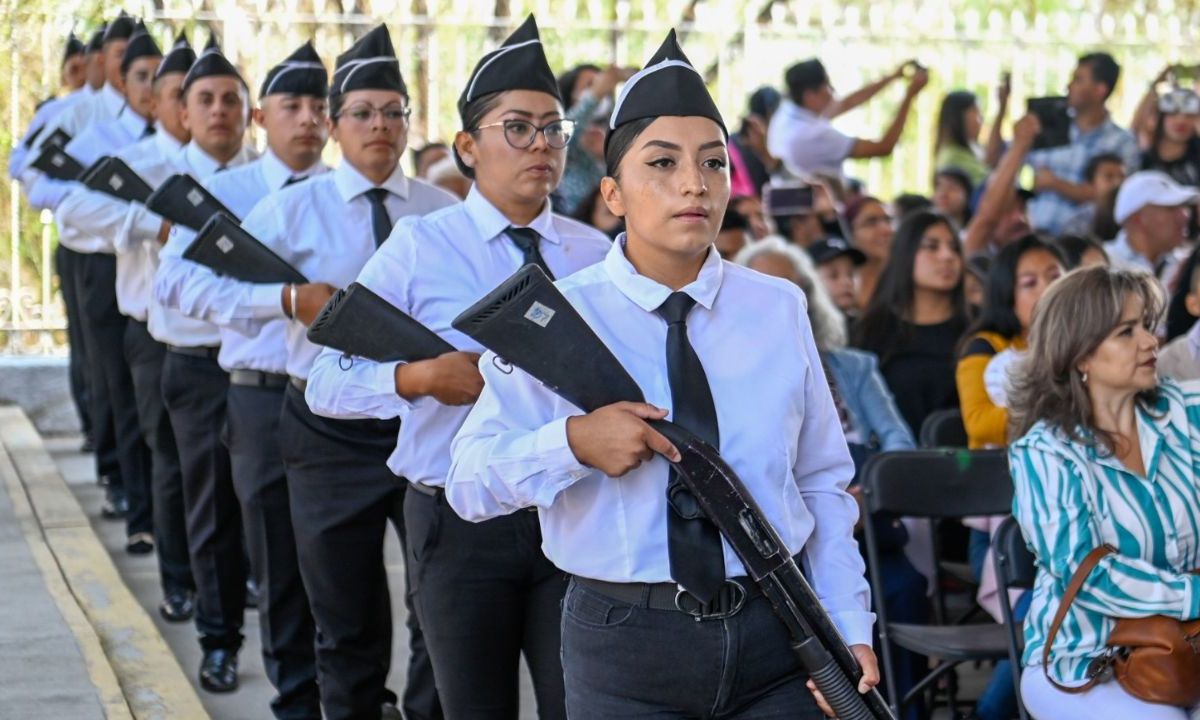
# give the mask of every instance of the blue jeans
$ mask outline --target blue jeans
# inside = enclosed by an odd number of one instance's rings
[[[788,633],[762,595],[747,601],[741,612],[730,618],[698,622],[690,616],[674,610],[656,610],[617,601],[572,580],[564,599],[562,618],[562,655],[568,716],[573,720],[619,720],[688,718],[719,720],[783,718],[790,720],[820,720],[823,716],[805,685],[807,678],[791,648]]]

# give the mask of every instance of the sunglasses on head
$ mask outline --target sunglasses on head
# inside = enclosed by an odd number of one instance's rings
[[[1195,92],[1185,89],[1176,89],[1160,97],[1158,104],[1159,111],[1164,114],[1200,114],[1200,97]]]

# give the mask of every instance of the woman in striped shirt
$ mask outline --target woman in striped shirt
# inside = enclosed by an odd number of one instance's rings
[[[1083,685],[1089,678],[1089,663],[1102,654],[1116,618],[1161,614],[1187,621],[1200,617],[1200,577],[1187,574],[1200,563],[1200,387],[1159,380],[1154,363],[1158,344],[1152,331],[1161,316],[1162,298],[1157,283],[1146,273],[1091,268],[1075,271],[1054,283],[1038,304],[1031,333],[1029,357],[1014,383],[1010,411],[1017,440],[1011,445],[1010,460],[1015,486],[1014,513],[1037,558],[1038,574],[1026,623],[1022,697],[1034,717],[1056,720],[1110,718],[1185,720],[1189,710],[1143,702],[1126,693],[1117,682],[1104,682],[1076,695],[1057,687]],[[1050,648],[1048,665],[1041,666],[1052,619],[1075,569],[1094,548],[1107,543],[1117,548],[1087,578]]]

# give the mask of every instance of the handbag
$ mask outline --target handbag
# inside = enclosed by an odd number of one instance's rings
[[[1107,650],[1089,663],[1086,684],[1077,687],[1063,686],[1049,677],[1049,659],[1051,646],[1070,606],[1088,576],[1102,558],[1117,551],[1110,545],[1103,545],[1090,552],[1072,577],[1055,615],[1043,651],[1043,666],[1047,679],[1059,690],[1073,694],[1085,692],[1097,684],[1115,678],[1126,692],[1143,701],[1181,707],[1190,707],[1200,704],[1200,619],[1183,622],[1163,615],[1140,618],[1117,618],[1107,643]]]

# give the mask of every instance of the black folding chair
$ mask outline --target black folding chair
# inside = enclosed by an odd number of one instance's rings
[[[968,439],[960,409],[947,409],[933,412],[925,420],[922,424],[919,433],[919,443],[922,448],[965,448],[968,444]]]
[[[1014,619],[1014,612],[1009,600],[1009,589],[1032,589],[1037,573],[1034,555],[1029,549],[1017,521],[1010,516],[999,526],[993,539],[993,554],[1001,603],[1002,614],[1008,637],[1008,651],[1018,703],[1018,709],[1021,720],[1030,720],[1020,696],[1021,660],[1023,652],[1023,641],[1022,622]]]
[[[870,458],[863,471],[861,480],[868,515],[863,524],[867,549],[870,584],[874,598],[885,598],[879,548],[873,521],[905,516],[939,520],[978,516],[1007,514],[1011,509],[1013,491],[1005,450],[974,451],[942,449],[921,450],[881,453]],[[940,678],[948,675],[948,702],[952,714],[958,713],[954,669],[963,662],[997,661],[1008,657],[1008,639],[1002,626],[991,622],[966,626],[946,624],[944,606],[940,593],[935,593],[934,623],[927,625],[890,623],[885,603],[875,602],[886,687],[894,712],[901,717],[903,708],[919,695],[936,686]],[[936,667],[903,696],[898,698],[892,656],[892,645],[939,660]],[[940,543],[935,532],[933,546],[935,574],[934,583],[940,584],[943,571],[937,562],[941,555]]]

